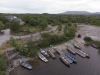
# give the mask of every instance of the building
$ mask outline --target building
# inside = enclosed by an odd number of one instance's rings
[[[25,23],[21,20],[22,19],[15,17],[17,16],[6,16],[6,18],[10,21],[14,21],[12,20],[18,21],[21,25]]]

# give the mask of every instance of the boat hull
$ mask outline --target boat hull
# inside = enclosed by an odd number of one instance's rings
[[[70,66],[69,62],[62,56],[59,57],[62,62],[67,66]]]
[[[50,56],[54,59],[56,58],[54,54],[51,50],[49,50],[47,51]]]
[[[96,44],[92,43],[91,46],[97,49],[99,48]]]
[[[29,62],[21,61],[20,60],[20,65],[25,68],[31,70],[33,67],[29,64],[27,63]]]
[[[65,53],[65,55],[69,58],[75,63],[77,63],[76,59],[69,54]]]

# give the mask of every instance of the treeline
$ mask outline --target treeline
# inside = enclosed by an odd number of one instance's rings
[[[0,75],[6,75],[7,63],[7,58],[1,55],[0,56]]]
[[[19,29],[22,30],[23,28],[22,27],[24,26],[19,27],[20,24],[19,24],[15,22],[13,22],[13,23],[8,21],[8,20],[5,16],[13,15],[14,17],[14,15],[21,18],[25,23],[24,27],[25,26],[28,28],[31,28],[27,26],[37,27],[41,30],[45,30],[43,29],[47,28],[47,26],[48,24],[53,25],[59,25],[69,23],[69,22],[74,23],[82,23],[94,25],[100,26],[100,17],[98,16],[90,16],[76,15],[66,15],[52,14],[0,14],[0,30],[4,29],[5,28],[10,28],[13,33],[14,31],[13,30],[16,28],[15,32],[19,31]],[[14,29],[12,29],[13,27]],[[26,29],[28,30],[30,29]]]
[[[33,25],[33,23],[31,24],[31,21],[34,22],[34,26],[37,25],[35,26],[39,25],[39,23],[45,20],[47,23],[48,24],[56,25],[68,23],[68,22],[75,23],[82,23],[94,25],[100,26],[100,17],[98,16],[90,16],[76,15],[58,15],[54,14],[56,15],[44,14],[46,15],[42,14],[41,15],[39,14],[35,15],[37,14],[34,15],[30,14],[24,14],[26,15],[22,15],[22,18],[25,22],[30,24],[31,25]]]

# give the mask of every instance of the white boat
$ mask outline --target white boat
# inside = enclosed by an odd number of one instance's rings
[[[45,50],[41,49],[40,50],[41,54],[42,54],[47,57],[49,57],[49,55]]]
[[[81,50],[78,50],[85,55],[86,55],[86,57],[90,58],[89,54],[88,54]]]
[[[47,62],[48,62],[47,58],[42,55],[43,54],[38,53],[38,56],[42,61]]]
[[[79,49],[81,49],[81,48],[77,43],[72,44],[75,45],[73,46]]]
[[[33,68],[28,62],[21,60],[19,61],[21,65],[22,66],[30,70]]]

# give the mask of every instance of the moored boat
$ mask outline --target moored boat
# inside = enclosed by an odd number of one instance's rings
[[[69,54],[67,53],[64,54],[69,58],[75,63],[77,63],[77,60]]]
[[[76,53],[73,49],[66,45],[67,46],[67,50],[71,53],[75,55]]]
[[[21,60],[19,61],[21,65],[22,66],[30,70],[33,68],[28,62]]]
[[[59,57],[62,62],[67,66],[71,65],[70,64],[66,59],[64,56],[60,55],[60,57]]]
[[[78,50],[76,50],[76,53],[80,56],[84,58],[87,56]]]
[[[56,58],[56,57],[52,51],[50,50],[47,51],[50,56],[54,59]]]
[[[49,57],[49,55],[45,50],[41,49],[40,50],[41,54],[42,54],[47,57]]]
[[[82,49],[81,48],[77,43],[74,43],[73,46],[78,49]]]
[[[47,62],[48,62],[47,58],[42,55],[43,54],[38,53],[38,56],[42,61]]]
[[[100,47],[94,43],[91,43],[91,46],[97,49]]]
[[[88,54],[81,50],[78,50],[82,53],[85,54],[87,58],[90,58],[89,54]]]

